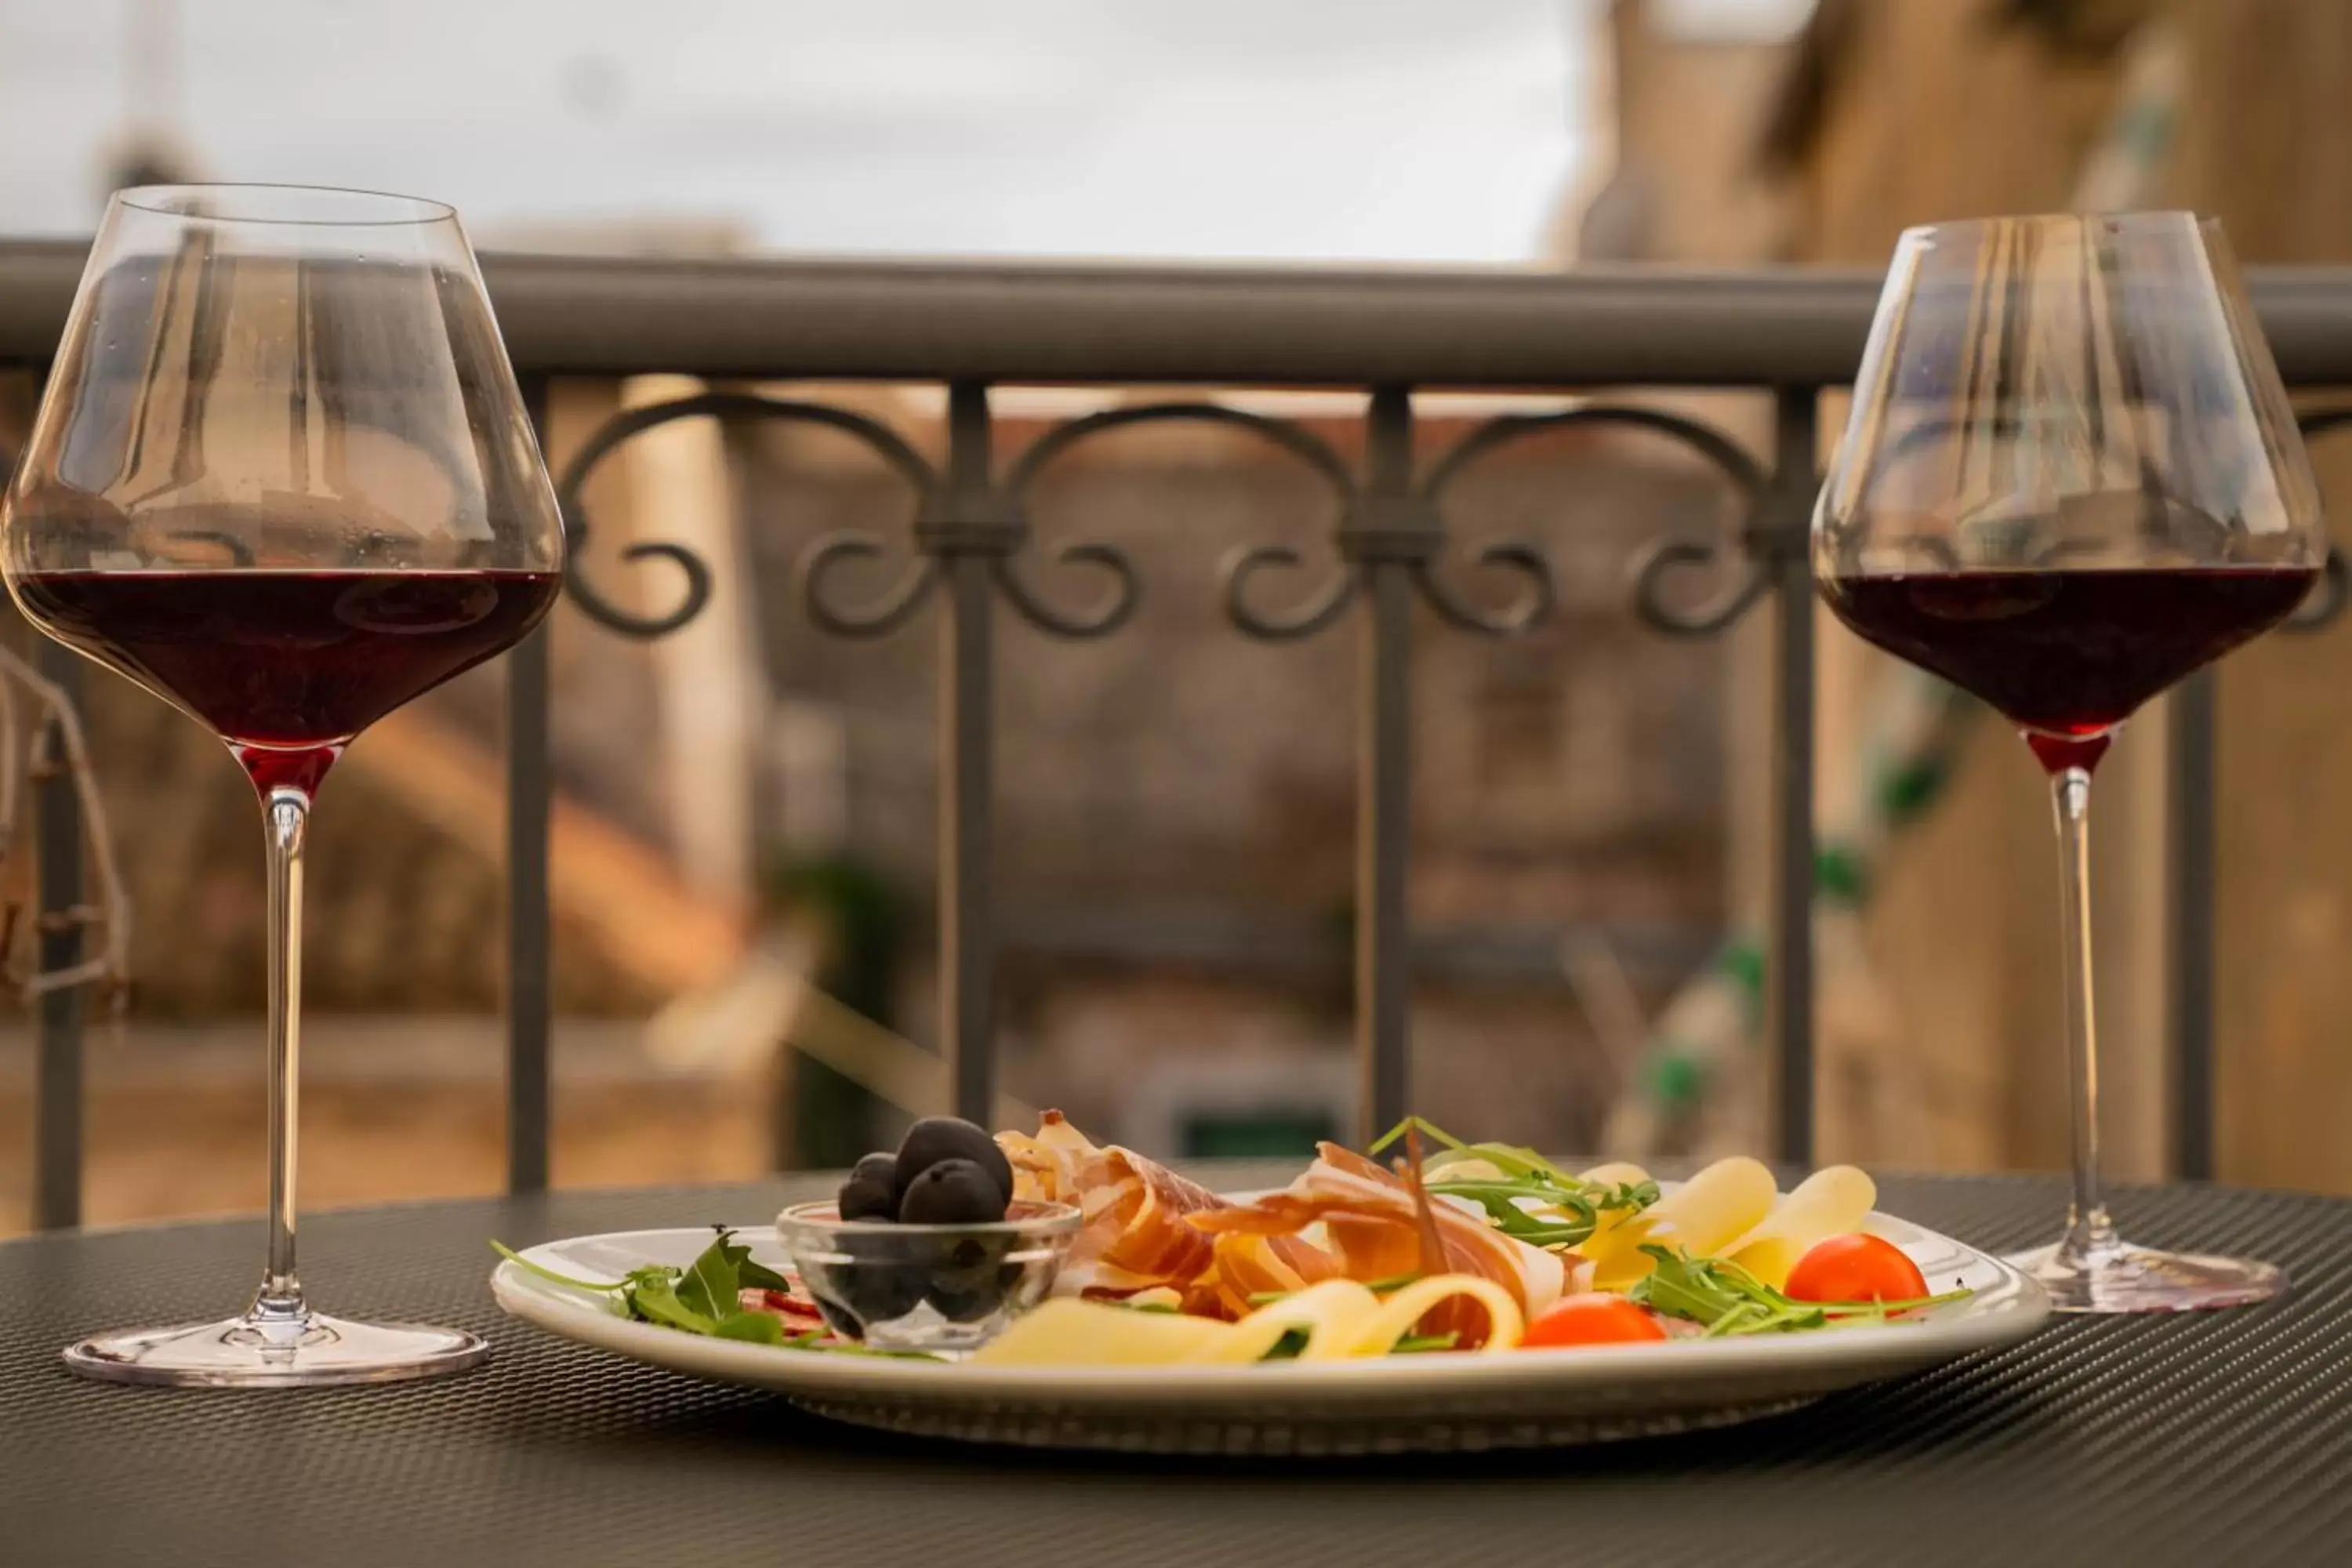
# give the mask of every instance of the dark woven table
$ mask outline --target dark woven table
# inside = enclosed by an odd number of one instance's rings
[[[459,1323],[488,1332],[497,1348],[488,1371],[436,1384],[283,1394],[148,1390],[81,1384],[58,1363],[59,1346],[92,1328],[216,1315],[251,1286],[260,1240],[254,1222],[138,1229],[0,1244],[0,1564],[166,1566],[687,1563],[1166,1565],[1642,1564],[2223,1564],[2352,1563],[2352,1203],[2202,1189],[2127,1194],[2120,1205],[2131,1233],[2156,1244],[2247,1250],[2289,1265],[2294,1294],[2267,1309],[2183,1318],[2061,1322],[2024,1346],[1733,1430],[1581,1450],[1312,1465],[1050,1455],[912,1442],[816,1421],[771,1396],[703,1385],[553,1340],[499,1315],[486,1288],[489,1236],[524,1244],[569,1234],[721,1219],[759,1224],[790,1188],[746,1188],[439,1204],[322,1215],[304,1227],[305,1272],[321,1303],[340,1311]],[[1992,1248],[2042,1238],[2063,1199],[2044,1181],[1891,1179],[1885,1206]]]

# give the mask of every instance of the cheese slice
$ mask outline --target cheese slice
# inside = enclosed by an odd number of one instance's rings
[[[1307,1336],[1298,1359],[1322,1361],[1384,1356],[1429,1312],[1456,1296],[1472,1298],[1487,1312],[1491,1328],[1481,1352],[1497,1352],[1516,1347],[1525,1331],[1522,1313],[1509,1291],[1482,1277],[1456,1274],[1423,1279],[1382,1299],[1353,1279],[1328,1280],[1270,1303],[1235,1323],[1174,1313],[1146,1311],[1068,1298],[1049,1300],[1015,1321],[971,1358],[981,1365],[1078,1365],[1242,1364],[1261,1361],[1294,1331]]]
[[[1757,1227],[1769,1215],[1778,1194],[1772,1173],[1758,1160],[1738,1155],[1714,1163],[1638,1215],[1587,1240],[1578,1250],[1595,1264],[1593,1284],[1598,1289],[1622,1291],[1648,1276],[1655,1263],[1640,1249],[1645,1245],[1669,1246],[1695,1257],[1714,1257],[1725,1246]]]
[[[1858,1231],[1876,1202],[1874,1184],[1865,1173],[1850,1165],[1834,1165],[1817,1171],[1779,1203],[1753,1229],[1726,1246],[1723,1254],[1776,1289],[1785,1286],[1789,1275],[1804,1253],[1824,1239]]]

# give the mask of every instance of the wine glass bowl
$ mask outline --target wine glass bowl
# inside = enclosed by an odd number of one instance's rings
[[[333,1320],[310,1309],[294,1269],[294,1168],[303,838],[314,794],[341,752],[376,719],[528,636],[560,592],[563,543],[560,514],[468,245],[453,210],[418,198],[289,186],[182,186],[118,192],[100,225],[29,440],[0,508],[0,574],[33,625],[177,706],[221,737],[253,781],[265,812],[270,882],[270,1199],[268,1266],[251,1308],[226,1321],[96,1336],[67,1351],[75,1370],[120,1382],[298,1386],[414,1378],[478,1364],[488,1346],[461,1331]]]
[[[2063,1240],[2023,1259],[2066,1311],[2170,1310],[2260,1300],[2284,1289],[2282,1273],[2262,1262],[2156,1252],[2117,1237],[2099,1182],[2095,1009],[2089,953],[2087,812],[2091,777],[2124,721],[2151,698],[2289,616],[2319,580],[2326,552],[2317,491],[2286,396],[2218,225],[2185,213],[2006,217],[1910,230],[1898,245],[1855,386],[1852,413],[1813,518],[1812,557],[1821,596],[1851,630],[1979,697],[2015,722],[2052,780],[2061,845],[2075,1195]]]

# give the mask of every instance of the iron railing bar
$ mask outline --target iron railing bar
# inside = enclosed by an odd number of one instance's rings
[[[1878,284],[1868,276],[1795,272],[1713,277],[1656,273],[1422,272],[733,262],[584,263],[570,258],[490,257],[483,266],[502,323],[522,362],[565,372],[615,371],[652,360],[717,374],[1083,383],[1101,381],[1355,386],[1411,381],[1431,386],[1555,385],[1569,383],[1755,383],[1793,374],[1836,378],[1858,363]]]
[[[42,993],[37,1005],[37,1041],[34,1223],[40,1229],[68,1229],[82,1223],[84,1173],[86,1005],[80,985],[60,985]],[[83,902],[83,818],[65,746],[47,746],[48,770],[37,783],[38,962],[40,973],[56,974],[82,962],[84,927],[73,914]],[[84,659],[43,636],[36,655],[37,668],[66,700],[79,707],[84,686]]]
[[[1361,1078],[1360,1127],[1367,1143],[1398,1123],[1408,1111],[1410,1088],[1411,931],[1408,901],[1412,754],[1411,663],[1414,582],[1407,561],[1372,553],[1357,557],[1353,567],[1363,578],[1359,653],[1356,1028]],[[1363,490],[1365,517],[1349,523],[1377,522],[1382,505],[1409,500],[1413,493],[1413,434],[1411,393],[1402,386],[1376,388],[1366,417],[1367,468]]]
[[[1613,384],[1834,384],[1851,376],[1866,335],[1880,284],[1873,272],[1773,268],[1730,272],[1666,269],[1391,269],[782,259],[629,259],[489,254],[483,269],[516,364],[530,372],[593,374],[671,371],[720,376],[1293,385],[1551,388]],[[2352,380],[2352,268],[2257,269],[2250,291],[2287,381],[2314,385]],[[84,241],[0,241],[0,360],[36,363],[55,351],[88,249]]]
[[[2216,972],[2215,889],[2218,693],[2216,672],[2209,667],[2179,684],[2169,698],[2167,792],[2166,1026],[2170,1110],[2171,1174],[2183,1180],[2212,1180],[2215,1169],[2214,994]]]
[[[781,261],[653,264],[494,255],[484,262],[488,287],[526,363],[551,370],[675,366],[682,351],[709,374],[1009,381],[1504,387],[1842,383],[1857,365],[1882,283],[1876,272],[1786,268],[1726,272],[1634,269],[1421,271]],[[2341,382],[2352,370],[2352,317],[2341,309],[2352,268],[2254,273],[2256,311],[2290,382]]]
[[[957,1116],[991,1125],[994,1105],[993,748],[993,559],[986,551],[944,547],[938,557],[943,592],[939,645],[940,849],[940,973],[942,988],[940,1050],[948,1059]],[[950,453],[943,490],[946,524],[970,522],[993,513],[989,397],[985,384],[962,382],[950,386]]]
[[[1783,386],[1776,395],[1776,466],[1762,534],[1751,546],[1763,552],[1775,594],[1773,663],[1773,906],[1767,974],[1775,1066],[1774,1113],[1778,1158],[1799,1167],[1812,1163],[1815,1107],[1814,965],[1813,917],[1815,889],[1815,604],[1807,535],[1816,489],[1818,389]]]
[[[550,826],[552,784],[550,719],[551,699],[551,630],[544,623],[506,656],[508,720],[507,1075],[507,1170],[509,1193],[530,1194],[547,1191],[551,1176],[551,921]],[[521,383],[526,409],[544,451],[549,386],[544,376],[527,376]]]

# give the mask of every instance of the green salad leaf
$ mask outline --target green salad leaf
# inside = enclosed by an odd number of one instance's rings
[[[1792,1331],[1884,1321],[1895,1315],[1964,1299],[1975,1293],[1966,1289],[1915,1300],[1889,1301],[1801,1302],[1766,1284],[1739,1265],[1722,1258],[1694,1258],[1671,1248],[1647,1244],[1641,1249],[1655,1262],[1654,1271],[1627,1292],[1628,1298],[1660,1313],[1704,1325],[1708,1338]]]
[[[1477,1205],[1498,1229],[1529,1245],[1557,1250],[1577,1246],[1591,1236],[1603,1211],[1638,1212],[1659,1200],[1657,1184],[1649,1181],[1612,1184],[1588,1183],[1549,1162],[1532,1149],[1496,1142],[1465,1143],[1420,1117],[1409,1117],[1371,1146],[1369,1154],[1376,1155],[1413,1131],[1441,1146],[1442,1152],[1423,1164],[1423,1185],[1432,1194],[1467,1200]],[[1500,1179],[1479,1176],[1449,1181],[1445,1171],[1478,1161],[1502,1173]]]
[[[698,1335],[789,1348],[933,1359],[920,1352],[880,1352],[847,1342],[831,1342],[826,1330],[787,1335],[782,1321],[773,1313],[742,1309],[740,1295],[745,1289],[789,1289],[788,1279],[751,1258],[750,1247],[736,1241],[733,1229],[713,1226],[714,1241],[687,1267],[647,1266],[634,1269],[618,1281],[593,1281],[567,1276],[531,1261],[494,1239],[491,1247],[516,1266],[555,1283],[606,1296],[615,1315]]]

